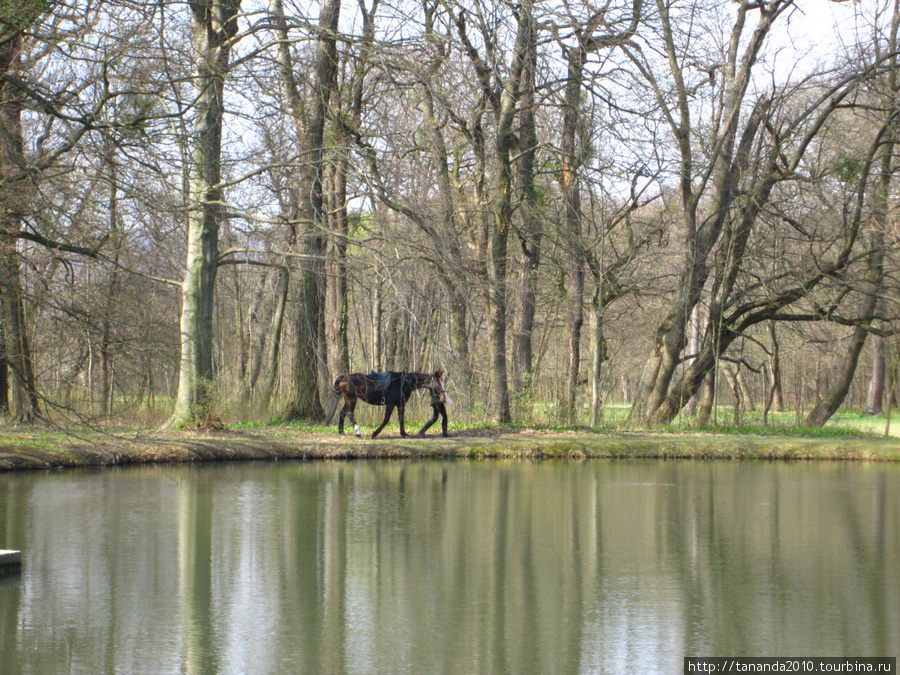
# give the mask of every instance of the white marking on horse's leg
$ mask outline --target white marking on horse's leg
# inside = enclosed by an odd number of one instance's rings
[[[358,424],[354,423],[354,427],[356,437],[361,437],[361,430]]]

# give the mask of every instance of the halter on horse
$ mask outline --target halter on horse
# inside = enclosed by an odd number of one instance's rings
[[[383,422],[372,434],[372,439],[376,438],[388,422],[395,407],[398,409],[401,437],[409,436],[405,430],[405,406],[413,391],[426,388],[430,393],[433,416],[417,434],[423,437],[425,432],[441,415],[443,436],[448,436],[445,401],[449,400],[442,382],[444,370],[438,370],[433,373],[401,372],[391,372],[386,374],[370,373],[372,374],[354,373],[339,376],[335,381],[333,388],[333,394],[325,424],[330,424],[341,396],[345,399],[340,413],[338,427],[339,433],[343,435],[344,421],[348,414],[358,436],[362,435],[354,418],[354,412],[358,399],[373,405],[384,405],[386,409]]]

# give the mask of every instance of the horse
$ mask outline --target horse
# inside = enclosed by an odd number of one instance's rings
[[[383,423],[370,435],[373,440],[389,422],[395,406],[398,410],[401,437],[408,437],[405,428],[405,406],[413,391],[426,388],[430,393],[433,416],[417,434],[421,437],[442,415],[442,436],[448,437],[447,425],[448,423],[445,402],[450,402],[442,382],[444,371],[439,369],[432,373],[404,372],[369,373],[352,373],[339,376],[334,382],[331,401],[325,423],[326,427],[332,421],[339,400],[343,397],[344,403],[339,415],[338,432],[343,435],[345,417],[349,416],[357,437],[361,436],[360,428],[353,417],[357,401],[361,400],[372,405],[384,405],[386,409]]]

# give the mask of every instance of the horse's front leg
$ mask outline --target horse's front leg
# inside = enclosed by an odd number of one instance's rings
[[[371,438],[375,439],[378,435],[388,423],[392,413],[395,406],[392,404],[387,404],[384,418],[382,424],[372,433]]]

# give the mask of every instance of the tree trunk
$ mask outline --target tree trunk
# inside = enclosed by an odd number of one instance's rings
[[[740,413],[743,403],[743,393],[738,381],[738,369],[734,364],[725,363],[722,370],[726,380],[732,392],[734,403],[734,425],[738,426],[740,422]]]
[[[900,342],[895,345],[895,352],[891,367],[888,373],[888,393],[887,404],[885,414],[886,417],[884,437],[890,436],[891,419],[892,411],[895,405],[895,400],[894,391],[900,366]]]
[[[850,388],[854,377],[859,356],[865,343],[868,333],[858,326],[853,332],[850,343],[836,374],[836,379],[806,417],[804,425],[814,427],[822,427],[840,407]]]
[[[283,325],[289,291],[290,276],[287,267],[282,267],[278,269],[277,288],[277,304],[273,315],[267,353],[267,373],[261,400],[263,407],[268,407],[271,401],[279,368],[280,349],[282,340]]]
[[[689,354],[693,355],[697,354],[700,348],[701,307],[697,304],[694,308],[691,314],[690,330],[687,349]],[[685,410],[686,415],[692,417],[696,415],[698,402],[698,396],[695,394],[686,405]],[[688,366],[693,362],[693,358],[685,360],[685,365]]]
[[[224,110],[224,83],[229,65],[232,38],[236,35],[240,0],[214,0],[190,3],[193,50],[196,59],[193,79],[195,95],[190,186],[190,204],[187,220],[187,260],[182,288],[181,337],[182,343],[178,390],[175,409],[166,426],[179,427],[215,425],[219,423],[214,412],[213,363],[213,320],[215,284],[218,261],[218,240],[219,228],[225,216],[222,200],[221,175],[221,147]]]
[[[334,153],[330,176],[328,219],[331,224],[329,229],[332,234],[334,257],[333,273],[328,277],[331,281],[332,297],[330,336],[329,343],[334,346],[328,360],[335,375],[349,372],[349,340],[348,336],[349,308],[347,266],[347,253],[350,233],[347,206],[346,174],[348,167],[346,151],[341,145],[341,138],[337,137],[339,146]]]
[[[535,115],[535,82],[537,51],[536,38],[528,39],[522,74],[519,146],[519,158],[516,165],[520,202],[521,228],[519,232],[521,248],[519,285],[512,351],[513,389],[518,393],[531,392],[534,385],[533,350],[533,338],[536,304],[537,277],[541,254],[542,232],[535,178],[535,165],[538,142]],[[536,30],[532,23],[531,30]]]
[[[742,404],[742,409],[745,411],[754,411],[756,408],[756,403],[754,395],[745,375],[744,370],[738,367],[736,370],[736,380],[741,394]]]
[[[16,424],[32,422],[41,413],[34,375],[30,347],[25,324],[25,316],[21,293],[20,272],[17,249],[15,245],[16,239],[8,234],[10,222],[8,217],[0,217],[0,290],[2,305],[3,331],[5,339],[5,359],[9,372],[8,403],[10,420]]]
[[[0,357],[0,417],[6,418],[10,415],[9,400],[9,369],[5,357]],[[2,347],[4,338],[0,334],[0,348],[4,354],[6,349]],[[0,329],[2,329],[2,323],[0,323]]]
[[[377,371],[381,370],[385,361],[382,335],[383,305],[383,295],[380,285],[375,288],[372,316],[372,332],[373,350],[371,367]]]
[[[267,271],[257,280],[257,287],[252,299],[251,304],[246,337],[244,335],[243,322],[241,321],[240,337],[242,344],[242,350],[247,352],[242,357],[242,371],[243,400],[249,400],[255,396],[259,379],[265,364],[265,346],[268,334],[268,328],[271,324],[275,308],[270,299],[277,282],[273,283],[273,276]]]
[[[602,300],[602,286],[598,285],[593,295],[591,304],[592,310],[593,351],[592,386],[591,415],[591,427],[597,427],[602,418],[601,373],[602,363],[607,359],[606,344],[603,328],[603,316],[605,309]]]
[[[580,113],[583,68],[586,58],[585,50],[578,46],[570,51],[568,58],[568,71],[563,115],[561,149],[561,179],[565,211],[565,223],[563,232],[569,253],[568,281],[566,285],[566,310],[567,360],[563,398],[560,406],[561,420],[570,425],[576,421],[576,404],[580,358],[581,335],[584,319],[583,303],[585,258],[583,252],[580,195],[578,174],[580,166],[579,150],[576,139]]]
[[[707,374],[700,386],[699,392],[697,396],[698,402],[698,407],[696,421],[697,426],[703,427],[707,425],[711,416],[716,397],[716,373],[714,371]]]
[[[109,218],[112,264],[107,285],[105,304],[101,321],[100,350],[100,378],[101,382],[100,405],[100,417],[107,418],[112,414],[113,380],[113,359],[112,350],[113,338],[112,333],[119,287],[119,259],[123,244],[118,224],[118,179],[114,144],[106,154],[105,158],[109,166],[110,177]]]
[[[498,423],[509,423],[511,419],[506,350],[507,342],[507,274],[509,233],[513,223],[513,209],[514,185],[511,152],[515,141],[513,127],[513,122],[520,92],[519,83],[525,62],[528,40],[533,38],[532,21],[532,3],[527,0],[520,5],[518,29],[510,71],[501,96],[497,116],[497,134],[494,148],[498,167],[489,261],[490,285],[490,303],[489,326],[491,357],[491,379],[493,390],[493,422]]]
[[[323,261],[325,247],[322,232],[327,223],[323,207],[323,144],[328,105],[335,85],[338,62],[336,43],[341,0],[328,0],[321,4],[316,53],[311,80],[312,96],[309,115],[305,114],[295,76],[286,23],[281,0],[272,0],[273,18],[278,39],[278,69],[282,90],[297,139],[301,163],[297,184],[297,221],[302,229],[294,238],[293,245],[302,254],[297,311],[295,322],[296,339],[290,398],[283,416],[285,420],[300,419],[316,420],[325,416],[319,395],[319,361],[325,357],[321,353],[320,327],[323,323],[325,289]]]
[[[771,368],[771,376],[772,380],[771,407],[772,412],[783,412],[784,406],[782,387],[782,372],[780,362],[780,347],[776,333],[776,326],[774,321],[768,321],[768,328],[772,345]]]
[[[765,364],[763,367],[763,385],[764,391],[763,414],[763,426],[768,426],[768,416],[771,410],[773,400],[774,388],[774,379],[771,364]]]
[[[581,358],[581,340],[584,321],[583,296],[584,288],[584,276],[583,257],[575,253],[567,297],[566,330],[568,339],[566,376],[564,398],[561,408],[562,421],[567,424],[577,424],[577,401],[579,374]]]
[[[22,95],[18,88],[4,78],[0,83],[0,206],[0,318],[4,340],[4,358],[8,369],[7,404],[11,421],[17,424],[30,422],[41,414],[25,320],[25,313],[22,295],[20,262],[17,241],[22,215],[29,211],[32,191],[30,182],[19,168],[28,164],[23,156],[22,115]],[[5,29],[0,33],[0,74],[18,80],[19,56],[22,40],[21,32],[8,33]]]
[[[348,373],[350,369],[349,326],[349,308],[348,251],[351,235],[347,200],[347,175],[350,167],[349,148],[351,141],[350,133],[344,124],[334,124],[332,133],[334,141],[329,178],[327,219],[333,243],[333,272],[329,275],[332,300],[332,315],[329,344],[333,345],[329,357],[333,375]],[[354,128],[360,128],[363,112],[363,87],[374,35],[374,17],[361,2],[359,8],[363,15],[363,36],[360,42],[360,55],[353,69],[349,85],[344,84],[349,94],[346,102],[337,89],[336,77],[330,84],[333,90],[331,94],[332,115],[334,119],[341,120],[347,115],[352,116]],[[323,383],[330,390],[333,379],[328,376]]]
[[[493,421],[498,424],[509,423],[511,420],[506,353],[507,305],[506,287],[507,255],[510,209],[504,204],[498,208],[491,238],[490,257],[490,293],[489,338],[491,357],[491,382],[493,386]],[[501,186],[500,194],[505,193]]]
[[[885,385],[886,367],[884,349],[884,337],[876,335],[872,339],[872,374],[869,383],[867,395],[867,402],[865,412],[869,415],[879,415],[883,413],[883,404]]]

